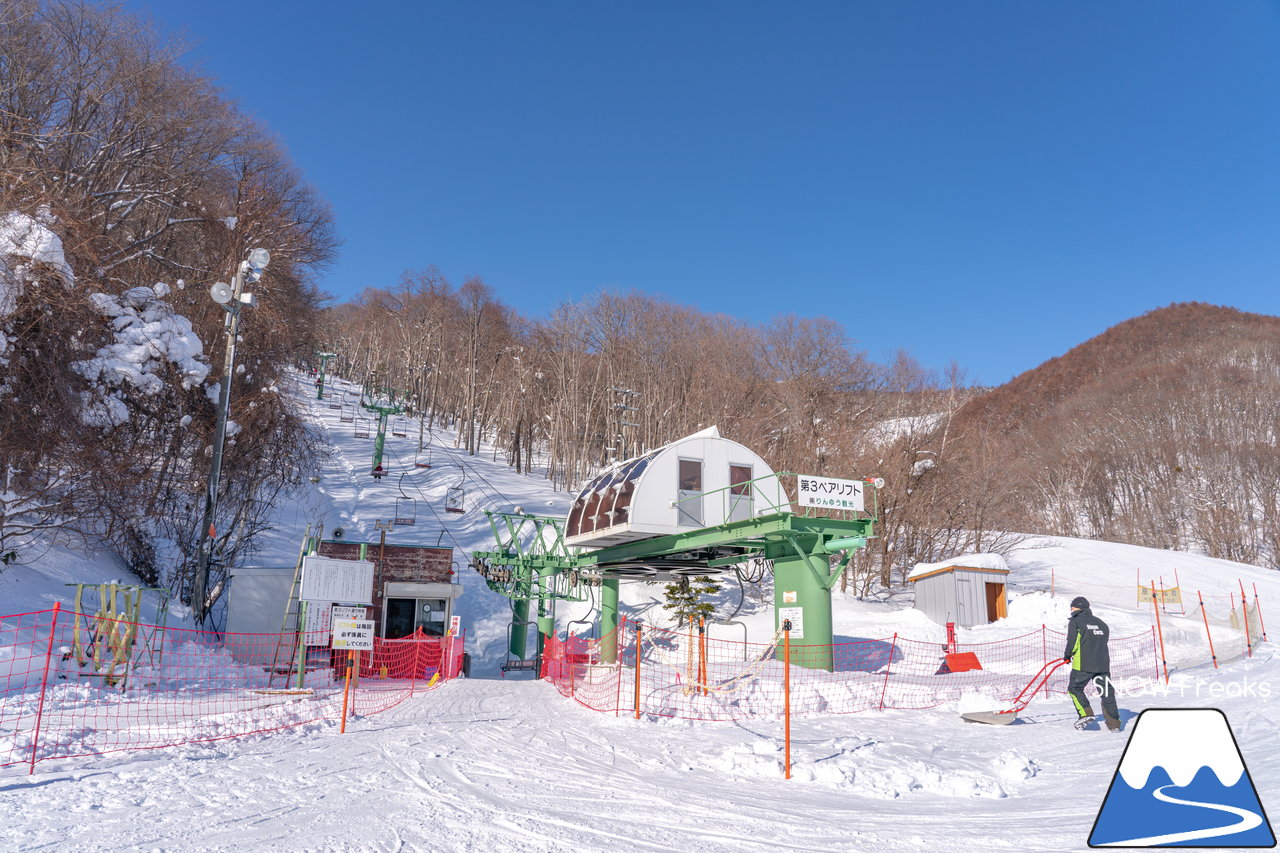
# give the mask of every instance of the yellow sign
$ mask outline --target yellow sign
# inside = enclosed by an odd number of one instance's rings
[[[374,622],[370,620],[333,620],[333,638],[331,647],[334,649],[373,650]]]
[[[1170,588],[1160,589],[1143,585],[1139,585],[1138,590],[1138,603],[1149,603],[1155,601],[1165,604],[1182,604],[1180,588],[1175,586]]]

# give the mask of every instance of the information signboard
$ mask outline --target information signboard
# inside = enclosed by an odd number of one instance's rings
[[[803,639],[804,635],[803,622],[803,607],[786,607],[778,609],[779,628],[787,621],[790,621],[791,625],[790,635],[791,639]]]
[[[300,598],[312,601],[337,602],[349,604],[372,604],[374,567],[374,562],[358,560],[345,560],[310,555],[303,558]]]

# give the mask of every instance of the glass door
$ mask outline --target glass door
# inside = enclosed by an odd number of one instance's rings
[[[686,459],[679,459],[678,467],[677,525],[682,526],[703,527],[702,496],[702,460]]]
[[[729,510],[728,521],[737,521],[749,519],[753,516],[752,473],[752,466],[734,465],[729,465]]]

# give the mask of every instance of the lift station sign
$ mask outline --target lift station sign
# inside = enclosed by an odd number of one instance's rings
[[[863,481],[828,478],[809,475],[797,475],[798,501],[800,506],[806,506],[851,511],[864,511],[863,492],[864,485]]]

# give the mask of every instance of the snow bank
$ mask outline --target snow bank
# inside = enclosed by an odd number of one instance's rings
[[[947,560],[935,563],[918,563],[908,576],[908,580],[912,580],[918,577],[940,569],[956,566],[976,568],[993,569],[1008,571],[1009,567],[1004,557],[996,553],[980,553],[963,555]]]
[[[0,367],[9,362],[5,356],[11,346],[11,329],[3,322],[17,310],[19,300],[25,290],[25,283],[34,280],[36,273],[33,265],[40,264],[53,267],[68,288],[74,284],[74,274],[66,260],[61,238],[48,227],[55,219],[46,206],[34,217],[14,210],[0,215]]]
[[[925,751],[916,744],[857,737],[842,737],[806,746],[799,760],[793,752],[792,778],[853,792],[866,797],[891,800],[921,794],[963,798],[1004,798],[1012,795],[1020,783],[1037,775],[1039,769],[1036,763],[1010,750],[988,759],[985,754],[939,746]],[[784,744],[768,739],[759,739],[754,742],[730,747],[712,762],[713,769],[739,776],[777,778],[784,761]]]
[[[97,292],[90,297],[95,309],[112,320],[113,341],[98,350],[94,358],[73,364],[73,368],[98,386],[96,392],[86,400],[82,419],[91,425],[107,427],[121,424],[129,417],[121,391],[127,388],[151,397],[166,388],[165,373],[176,370],[184,390],[198,385],[208,376],[209,366],[202,361],[203,348],[188,319],[176,313],[171,304],[162,299],[170,292],[166,284],[154,285],[131,288],[119,296]]]

